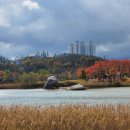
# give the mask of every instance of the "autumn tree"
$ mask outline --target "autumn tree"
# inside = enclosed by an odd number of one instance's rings
[[[105,77],[109,78],[108,77],[114,80],[116,80],[116,78],[123,78],[125,76],[130,76],[130,60],[109,60],[105,61],[102,61],[98,62],[92,66],[91,67],[87,67],[84,69],[87,75],[88,78],[92,78],[97,77],[100,79],[101,78],[107,78]],[[77,76],[80,77],[78,76],[82,74],[82,71],[83,69],[81,68],[77,70]]]

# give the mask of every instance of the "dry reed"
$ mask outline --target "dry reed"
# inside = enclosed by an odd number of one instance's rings
[[[19,106],[5,107],[1,106],[0,109],[0,130],[130,130],[130,106],[128,105],[118,105],[114,106],[110,105],[104,106],[105,105],[97,106],[88,106],[82,105],[80,106],[76,105],[74,106],[63,106],[53,107],[55,106],[42,108],[38,107]]]

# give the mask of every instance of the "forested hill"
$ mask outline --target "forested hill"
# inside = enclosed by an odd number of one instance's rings
[[[41,69],[45,69],[53,73],[58,73],[63,72],[67,70],[74,70],[80,67],[84,67],[93,65],[94,63],[98,61],[102,61],[103,59],[99,57],[89,56],[73,55],[68,54],[64,54],[62,55],[58,55],[58,56],[42,58],[41,57],[37,58],[39,57],[27,57],[22,60],[21,64],[24,66],[26,72],[27,71],[36,71]]]
[[[102,61],[103,59],[99,57],[89,56],[73,55],[67,54],[64,54],[60,55],[51,57],[43,56],[29,56],[13,61],[2,58],[0,60],[0,70],[8,70],[12,72],[32,72],[32,71],[36,72],[42,69],[46,70],[52,73],[58,73],[65,72],[67,70],[75,71],[77,68],[82,67],[90,66],[94,64],[94,63],[98,61]]]

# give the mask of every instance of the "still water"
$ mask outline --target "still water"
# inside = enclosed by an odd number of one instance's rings
[[[56,90],[50,91],[42,89],[24,90],[0,90],[0,105],[34,105],[32,106],[38,105],[42,106],[47,105],[58,105],[63,104],[61,105],[68,104],[86,104],[90,105],[105,104],[123,104],[130,103],[130,88],[129,88],[123,87],[125,88],[115,88],[97,89],[93,89],[82,91],[74,91]]]

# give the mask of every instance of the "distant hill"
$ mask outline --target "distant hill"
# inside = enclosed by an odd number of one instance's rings
[[[19,73],[28,72],[36,72],[40,70],[46,70],[50,72],[51,73],[56,74],[65,73],[66,71],[70,71],[75,72],[76,69],[80,67],[85,67],[90,66],[97,62],[98,61],[102,61],[103,59],[99,57],[93,56],[85,56],[79,55],[65,54],[61,54],[63,55],[52,56],[54,57],[40,56],[30,56],[24,57],[20,59],[13,61],[7,59],[3,57],[0,57],[0,70],[7,70],[13,72],[21,72]]]
[[[98,61],[102,61],[103,59],[99,57],[93,56],[86,56],[70,54],[61,54],[63,55],[58,55],[58,56],[42,58],[34,57],[26,57],[23,59],[22,60],[21,65],[24,67],[25,71],[29,72],[32,71],[37,71],[41,69],[45,69],[53,73],[58,73],[65,72],[67,70],[71,70],[75,71],[77,68],[82,67],[90,66],[97,62]]]

